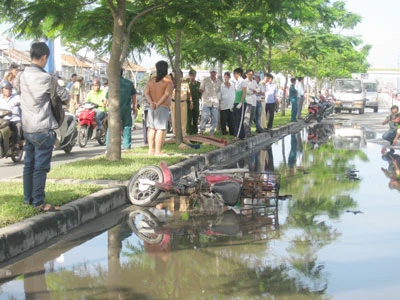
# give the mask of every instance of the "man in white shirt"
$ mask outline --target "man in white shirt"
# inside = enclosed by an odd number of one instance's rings
[[[256,102],[255,117],[256,129],[257,133],[260,133],[264,131],[263,126],[265,126],[266,119],[265,118],[265,114],[263,114],[264,109],[265,105],[263,105],[263,97],[265,93],[265,88],[263,87],[265,86],[260,83],[260,75],[261,74],[258,73],[254,74],[254,81],[257,83],[258,87],[258,91],[256,94]]]
[[[303,107],[304,99],[304,77],[298,77],[298,82],[296,85],[296,89],[298,93],[297,105],[298,107],[297,115],[297,119],[302,119],[301,116],[301,112]]]
[[[250,69],[246,71],[246,77],[248,77],[244,80],[247,82],[247,93],[246,98],[247,106],[246,110],[244,124],[246,133],[247,134],[245,135],[250,137],[254,135],[251,132],[251,128],[255,115],[256,99],[256,95],[259,90],[257,82],[253,80],[254,70]]]
[[[267,130],[268,130],[272,129],[275,110],[275,108],[277,100],[277,95],[278,91],[277,87],[273,82],[273,75],[269,73],[267,73],[263,81],[262,82],[265,86],[265,101],[266,105],[265,107],[266,115],[268,115],[268,117]]]
[[[235,89],[231,81],[231,76],[229,72],[224,72],[224,81],[221,85],[219,96],[220,104],[220,119],[221,131],[224,136],[228,133],[226,128],[228,125],[229,131],[229,135],[234,136],[235,125],[234,120],[234,116],[232,110],[235,98]]]
[[[207,122],[211,115],[211,123],[210,134],[213,135],[217,126],[218,118],[218,112],[219,104],[218,95],[220,87],[221,87],[222,81],[216,77],[217,71],[215,68],[210,68],[210,76],[205,78],[201,83],[200,87],[200,91],[202,95],[202,109],[201,113],[200,134],[203,134],[206,128]]]

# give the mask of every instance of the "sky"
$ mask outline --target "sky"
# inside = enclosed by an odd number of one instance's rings
[[[397,20],[400,13],[400,0],[343,0],[346,4],[346,10],[359,14],[362,18],[361,23],[357,25],[355,29],[345,33],[352,35],[360,35],[365,43],[373,46],[368,57],[371,68],[400,68],[400,30],[397,29],[396,25],[399,21]],[[154,53],[151,57],[146,56],[140,64],[146,68],[151,68],[161,57]],[[18,50],[21,47],[29,47],[27,43],[17,42],[15,46]],[[0,33],[5,29],[5,25],[0,25]]]

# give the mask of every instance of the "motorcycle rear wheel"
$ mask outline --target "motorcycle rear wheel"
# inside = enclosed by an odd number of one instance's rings
[[[128,197],[132,204],[139,206],[150,206],[157,198],[161,192],[157,187],[150,185],[145,185],[140,183],[138,179],[148,179],[157,182],[163,182],[164,178],[161,168],[154,166],[148,166],[142,168],[135,173],[130,179],[127,187],[128,191]]]
[[[74,145],[70,144],[65,147],[63,149],[65,153],[70,153],[71,152]]]
[[[78,136],[78,143],[81,148],[83,148],[87,145],[89,137],[88,138],[89,130],[89,129],[87,125],[83,125],[79,127]]]
[[[12,161],[16,163],[20,162],[22,159],[23,155],[23,151],[22,149],[18,149],[18,150],[12,152],[11,157]]]
[[[305,117],[304,119],[305,123],[309,123],[311,120],[313,114],[312,113],[308,113]]]
[[[106,139],[106,135],[104,134],[100,136],[97,140],[99,145],[105,145]]]

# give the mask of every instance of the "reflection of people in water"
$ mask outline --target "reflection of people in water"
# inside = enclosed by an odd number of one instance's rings
[[[297,139],[296,134],[291,134],[291,144],[290,151],[288,159],[288,164],[290,172],[290,174],[294,174],[295,173],[295,169],[297,158],[297,147],[298,147],[297,143]]]
[[[396,154],[393,152],[389,152],[381,156],[383,160],[388,162],[389,164],[388,169],[382,168],[381,169],[386,176],[390,179],[389,182],[389,188],[393,189],[397,189],[400,190],[400,155]]]
[[[47,288],[46,280],[45,275],[45,269],[43,265],[39,269],[31,272],[24,275],[24,283],[25,299],[36,300],[34,299],[42,300],[51,299],[51,295]]]

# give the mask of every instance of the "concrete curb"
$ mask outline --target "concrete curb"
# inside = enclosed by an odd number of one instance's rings
[[[0,263],[6,262],[7,260],[50,241],[54,238],[67,233],[83,224],[102,216],[117,208],[129,203],[126,192],[126,185],[123,186],[109,187],[88,196],[66,204],[61,207],[61,212],[41,214],[18,223],[0,229]],[[214,151],[189,158],[170,167],[174,178],[179,178],[189,173],[191,168],[202,169],[210,165],[217,165],[229,161],[235,160],[246,155],[252,150],[261,145],[268,142],[272,143],[278,140],[284,136],[298,131],[308,125],[303,122],[292,123],[235,143]],[[109,184],[109,181],[104,181],[103,184]]]
[[[126,187],[114,187],[105,189],[85,197],[63,205],[60,212],[41,214],[15,224],[0,229],[0,262],[4,262],[9,259],[38,246],[43,244],[60,235],[66,234],[71,230],[94,219],[106,214],[115,209],[123,205],[127,204]]]

